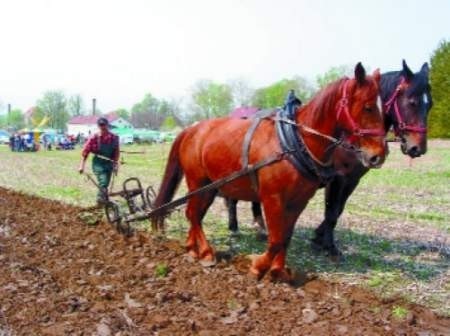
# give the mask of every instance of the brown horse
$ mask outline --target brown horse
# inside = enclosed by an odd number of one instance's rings
[[[295,111],[295,122],[300,125],[305,125],[319,132],[322,136],[304,131],[304,127],[297,127],[297,133],[302,139],[310,155],[319,166],[331,159],[335,146],[330,151],[330,142],[322,135],[337,136],[343,132],[348,135],[348,139],[359,151],[359,158],[364,165],[370,167],[379,166],[384,160],[386,147],[384,137],[380,134],[372,135],[367,129],[383,130],[384,119],[377,104],[380,75],[378,70],[368,77],[362,65],[355,66],[355,79],[342,79],[330,85],[317,94],[309,103]],[[259,170],[257,175],[258,189],[255,189],[249,176],[242,177],[220,188],[222,194],[233,199],[252,201],[261,201],[266,216],[269,238],[266,252],[253,260],[250,271],[259,278],[269,271],[273,277],[287,280],[291,278],[285,267],[286,252],[298,217],[321,184],[317,179],[312,180],[301,174],[287,157]],[[190,192],[241,169],[241,153],[244,136],[251,123],[250,120],[219,118],[201,122],[184,130],[176,139],[171,149],[163,180],[154,205],[158,207],[172,199],[176,190],[184,174]],[[213,262],[215,258],[214,251],[208,242],[202,229],[202,220],[218,191],[214,190],[190,198],[187,204],[186,215],[191,225],[188,235],[186,247],[189,255],[204,262]],[[273,119],[264,119],[260,124],[253,136],[249,153],[249,163],[253,164],[281,152],[280,145]]]

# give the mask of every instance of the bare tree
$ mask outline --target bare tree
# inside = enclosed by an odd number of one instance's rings
[[[70,97],[67,103],[67,109],[68,113],[72,116],[76,116],[83,115],[85,112],[85,107],[83,99],[81,95],[79,94],[75,94]]]
[[[248,106],[251,104],[251,101],[255,91],[250,85],[244,78],[237,78],[230,81],[229,84],[230,85],[233,99],[233,103],[235,107],[239,107]]]

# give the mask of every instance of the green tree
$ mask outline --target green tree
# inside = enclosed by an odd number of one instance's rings
[[[79,94],[75,94],[70,97],[67,102],[67,112],[68,112],[70,116],[76,116],[83,115],[85,112],[85,105],[82,96]]]
[[[433,53],[431,60],[431,64],[430,81],[432,89],[433,106],[430,112],[429,120],[430,136],[448,138],[450,137],[450,41],[443,40]]]
[[[8,126],[7,123],[8,119],[7,121],[7,116],[5,115],[1,115],[0,113],[0,128],[2,129],[7,127]]]
[[[220,83],[217,83],[210,80],[199,80],[194,86],[192,94],[193,105],[193,109],[195,113],[196,119],[205,119],[218,117],[226,115],[230,113],[232,108],[233,100],[231,89],[229,85]]]
[[[25,127],[25,120],[24,115],[20,109],[12,109],[10,113],[7,117],[7,125],[17,130],[22,128]]]
[[[314,89],[307,80],[299,76],[289,79],[284,79],[277,82],[269,86],[261,88],[256,90],[252,100],[252,104],[257,107],[262,108],[272,108],[282,106],[289,91],[293,89],[298,97],[304,102],[308,101],[314,93]]]
[[[349,76],[350,78],[353,74],[353,69],[354,68],[349,65],[342,65],[338,66],[332,67],[323,74],[317,76],[316,79],[317,86],[321,89],[333,82],[344,76]]]
[[[161,126],[160,129],[164,131],[169,131],[174,129],[177,125],[177,123],[175,119],[172,115],[170,115],[166,117]]]
[[[119,117],[120,117],[128,121],[130,120],[130,113],[127,109],[123,108],[120,108],[115,111]]]
[[[149,93],[144,96],[142,101],[134,105],[131,110],[131,123],[136,127],[158,129],[165,117],[159,114],[160,101],[150,93]]]
[[[69,114],[66,108],[67,104],[67,100],[63,92],[56,90],[46,91],[41,99],[37,100],[37,107],[50,119],[49,123],[50,127],[57,129],[65,129],[67,122],[69,118]]]

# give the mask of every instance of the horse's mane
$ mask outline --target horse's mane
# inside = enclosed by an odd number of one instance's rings
[[[402,71],[393,71],[385,73],[381,76],[381,84],[380,82],[382,99],[385,101],[389,99],[390,95],[394,92],[402,77]],[[406,93],[409,96],[419,96],[425,93],[429,94],[430,88],[427,76],[420,72],[416,72],[414,76]]]
[[[343,81],[348,79],[344,77],[328,85],[317,93],[310,101],[297,111],[297,113],[301,113],[306,109],[310,110],[309,114],[310,122],[314,123],[318,121],[329,113],[335,113],[336,104],[340,90]]]

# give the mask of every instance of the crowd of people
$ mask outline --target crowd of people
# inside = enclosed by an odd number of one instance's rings
[[[9,144],[11,151],[18,152],[32,152],[36,151],[40,149],[50,150],[54,149],[61,150],[73,150],[77,144],[83,144],[85,141],[84,137],[80,134],[77,136],[62,134],[53,135],[45,133],[41,134],[37,136],[32,132],[26,133],[16,133],[12,135],[9,140]]]
[[[22,134],[16,133],[10,137],[9,144],[10,147],[12,151],[21,152],[32,151],[36,151],[38,148],[35,143],[32,134],[28,133]]]

